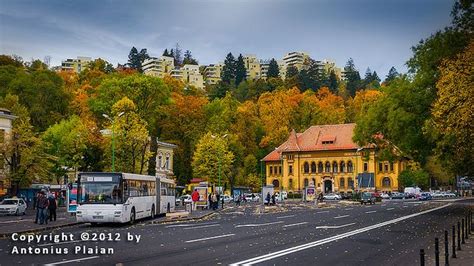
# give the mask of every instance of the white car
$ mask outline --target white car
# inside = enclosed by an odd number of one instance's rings
[[[223,198],[224,202],[224,203],[228,203],[234,200],[233,199],[233,198],[228,195],[222,195],[220,196],[220,200],[221,202]]]
[[[14,198],[7,198],[9,199],[4,199],[0,204],[0,214],[15,215],[20,215],[20,214],[24,215],[26,210],[27,206],[26,202],[22,199]]]
[[[323,197],[324,200],[340,200],[343,198],[340,195],[332,193],[328,194],[325,194]]]
[[[192,199],[190,195],[183,195],[177,198],[176,199],[176,206],[178,206],[182,205],[184,199],[184,204],[192,203]]]
[[[382,199],[390,199],[390,197],[387,193],[383,193],[380,195]]]
[[[258,202],[260,199],[259,194],[253,193],[247,193],[243,194],[245,195],[247,201],[256,202]]]

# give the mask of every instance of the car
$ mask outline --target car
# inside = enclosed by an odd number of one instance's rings
[[[228,195],[221,195],[220,197],[220,201],[224,200],[224,203],[228,203],[233,201],[233,198]]]
[[[433,198],[441,198],[445,196],[444,192],[441,192],[437,191],[439,192],[434,192],[432,195]]]
[[[390,196],[386,193],[381,193],[380,196],[382,199],[390,199]]]
[[[393,192],[390,197],[390,199],[405,199],[405,195],[404,193],[394,192]]]
[[[244,194],[247,201],[256,202],[258,202],[260,199],[259,194],[253,193],[246,193]]]
[[[176,206],[179,206],[183,204],[184,201],[184,204],[192,203],[192,199],[190,195],[189,195],[186,194],[176,198]]]
[[[365,193],[362,193],[360,202],[362,203],[360,204],[375,204],[375,202],[376,198],[374,194],[368,192],[363,192]]]
[[[427,192],[422,192],[424,193],[421,193],[418,199],[418,200],[423,201],[427,200],[431,200],[432,198],[431,194]]]
[[[339,195],[334,193],[328,193],[330,194],[325,194],[323,197],[324,200],[340,200],[343,198]]]
[[[0,204],[0,214],[13,215],[21,215],[19,214],[25,215],[26,210],[27,206],[26,202],[23,199],[19,198],[8,198],[3,200]]]
[[[456,197],[456,194],[451,192],[446,192],[445,195],[445,197]]]

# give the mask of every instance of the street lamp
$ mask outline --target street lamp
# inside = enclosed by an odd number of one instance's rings
[[[218,186],[220,189],[221,185],[221,158],[222,154],[219,154],[218,159]],[[229,135],[227,134],[225,134],[221,137],[224,138],[225,138]],[[210,136],[214,139],[218,138],[214,135],[212,135]]]
[[[113,119],[109,116],[106,114],[102,114],[102,116],[110,121],[112,125],[112,172],[115,172],[115,148],[114,133],[114,129],[115,119]],[[125,112],[120,112],[117,116],[117,117],[121,117],[124,113]]]

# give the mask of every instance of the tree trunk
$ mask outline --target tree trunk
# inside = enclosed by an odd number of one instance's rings
[[[148,161],[148,170],[147,168],[148,175],[155,176],[156,174],[156,164],[157,144],[157,137],[153,136],[150,136],[151,140],[150,144],[150,148],[151,156]]]

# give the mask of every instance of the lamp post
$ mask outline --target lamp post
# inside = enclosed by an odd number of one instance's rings
[[[354,172],[355,176],[355,180],[357,180],[357,185],[359,192],[360,190],[360,183],[358,179],[357,178],[358,166],[358,162],[359,158],[357,158],[357,154],[358,155],[361,153],[359,152],[363,150],[363,147],[356,149],[356,168]]]
[[[107,114],[103,114],[103,117],[107,119],[111,122],[112,126],[112,172],[115,172],[115,146],[114,133],[114,129],[115,119],[113,119],[109,116]],[[121,117],[124,113],[125,112],[120,112],[117,117]]]
[[[221,158],[222,154],[219,152],[220,153],[218,157],[218,186],[220,189],[221,185]],[[212,135],[210,136],[214,139],[218,138],[215,135]],[[221,137],[224,138],[225,138],[229,135],[227,134],[225,134]]]

